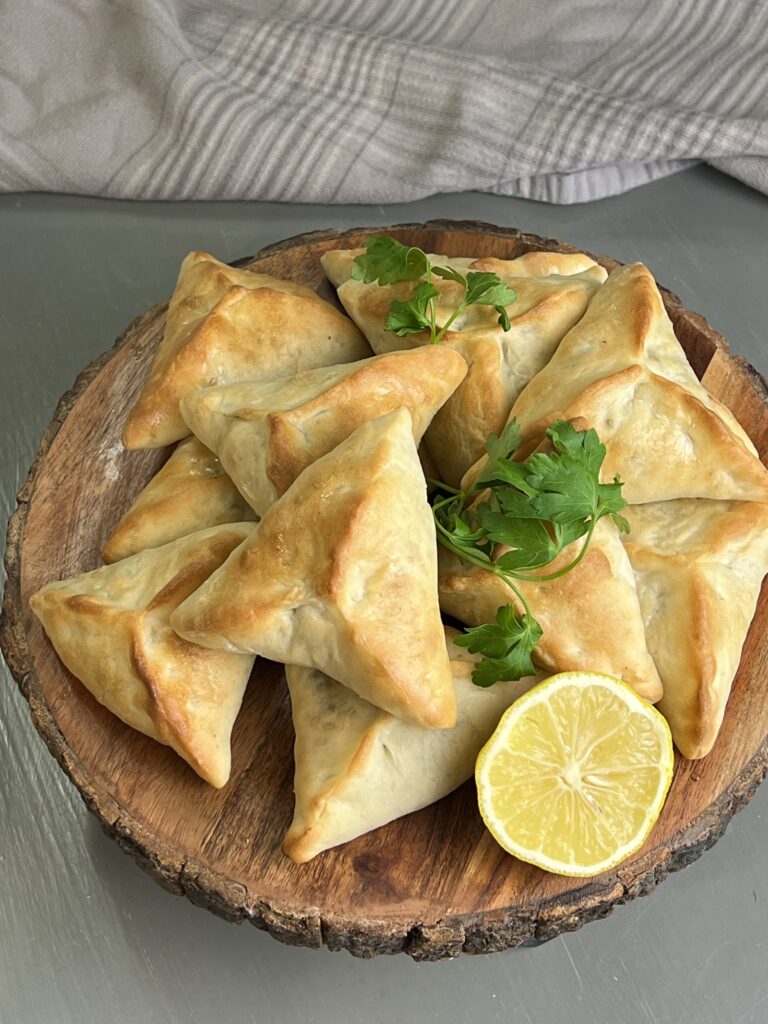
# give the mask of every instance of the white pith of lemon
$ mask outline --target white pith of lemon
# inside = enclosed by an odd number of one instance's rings
[[[672,778],[674,758],[671,734],[665,718],[623,682],[612,677],[592,672],[567,672],[553,676],[528,691],[504,713],[494,733],[478,755],[475,771],[480,812],[490,832],[506,851],[547,871],[578,877],[591,877],[613,868],[641,847],[661,812]]]

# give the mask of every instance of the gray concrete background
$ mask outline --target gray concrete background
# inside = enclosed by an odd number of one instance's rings
[[[404,956],[361,962],[341,953],[286,948],[249,926],[234,927],[161,890],[105,837],[40,741],[5,666],[0,691],[0,1024],[241,1024],[338,1024],[408,1020],[524,1024],[757,1024],[768,1021],[768,785],[762,788],[715,848],[648,897],[620,909],[610,918],[537,948],[417,966]],[[708,169],[696,168],[629,194],[590,205],[562,208],[484,195],[457,195],[390,207],[325,207],[246,203],[131,204],[78,197],[0,196],[0,420],[2,424],[0,515],[7,518],[57,399],[88,361],[106,349],[134,316],[171,292],[181,257],[191,248],[207,249],[226,261],[251,254],[267,243],[314,228],[394,223],[439,217],[479,218],[544,234],[624,260],[641,260],[692,309],[700,312],[764,373],[768,372],[768,199]]]

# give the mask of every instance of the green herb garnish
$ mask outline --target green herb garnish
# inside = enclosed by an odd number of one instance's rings
[[[498,609],[495,623],[468,629],[454,642],[484,656],[473,672],[473,681],[480,686],[533,674],[532,654],[543,633],[516,581],[541,582],[557,579],[576,567],[583,560],[598,521],[608,514],[623,533],[630,528],[619,512],[626,506],[618,475],[611,484],[600,484],[599,473],[607,451],[594,430],[577,431],[569,421],[558,421],[545,432],[553,447],[552,453],[535,453],[519,463],[509,459],[520,446],[520,431],[513,419],[498,438],[492,434],[486,444],[488,459],[479,476],[467,491],[458,491],[436,481],[439,492],[432,502],[439,543],[462,559],[497,575],[513,590],[524,611],[519,616],[511,604]],[[549,574],[534,572],[554,561],[566,546],[583,537],[584,542],[570,563]],[[495,558],[497,544],[509,549]]]
[[[352,269],[352,278],[367,283],[375,282],[383,286],[402,282],[419,281],[408,300],[393,300],[385,324],[385,329],[401,336],[429,331],[431,344],[442,341],[451,325],[466,308],[472,305],[490,305],[499,313],[498,322],[506,332],[510,329],[510,322],[506,307],[518,299],[515,290],[504,284],[497,274],[482,272],[470,272],[465,276],[450,267],[432,266],[426,254],[416,247],[408,247],[388,236],[372,236],[366,240],[366,253],[356,257]],[[441,327],[437,325],[435,300],[439,297],[439,292],[434,286],[433,276],[456,282],[464,288],[463,298]]]

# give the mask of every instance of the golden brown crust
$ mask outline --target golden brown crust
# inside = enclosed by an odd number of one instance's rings
[[[217,456],[195,438],[189,438],[179,444],[157,474],[152,478],[120,520],[104,546],[103,559],[109,564],[146,549],[156,547],[198,530],[227,523],[248,521],[255,518],[253,511],[223,470]]]
[[[304,286],[288,281],[282,281],[269,275],[236,269],[203,252],[193,251],[188,254],[182,262],[176,286],[169,303],[164,337],[153,362],[153,370],[163,371],[170,364],[192,330],[227,294],[234,286],[249,289],[268,287],[311,299],[316,294]]]
[[[565,285],[550,293],[540,292],[540,299],[517,317],[509,334],[503,338],[472,329],[460,333],[448,332],[445,344],[451,345],[463,355],[469,366],[467,377],[451,398],[436,414],[424,440],[448,483],[454,485],[460,480],[465,470],[482,455],[490,433],[498,435],[503,428],[515,397],[535,373],[543,366],[560,337],[583,311],[586,303],[583,287],[579,283],[571,289]],[[535,289],[531,288],[526,297],[529,301]]]
[[[282,843],[282,852],[296,863],[305,863],[329,846],[328,839],[335,802],[344,800],[344,790],[349,780],[363,775],[376,749],[377,740],[384,725],[394,717],[356,696],[353,690],[338,683],[316,670],[287,664],[286,671],[294,719],[296,772],[294,787],[296,801],[294,817]],[[311,706],[313,685],[330,689],[341,706],[339,720],[329,726],[328,738],[324,743],[322,726],[326,724],[318,713],[325,709]],[[320,769],[311,763],[318,753],[328,759],[329,764]],[[369,799],[372,805],[375,799],[372,792]],[[361,702],[356,708],[352,701]]]
[[[547,420],[537,420],[530,427],[533,436],[538,436],[557,419],[579,419],[596,430],[607,450],[601,477],[608,482],[618,474],[624,483],[623,496],[632,504],[687,497],[768,501],[768,471],[733,434],[724,421],[694,395],[674,382],[647,372],[638,364],[592,383],[567,409]]]
[[[768,506],[756,503],[687,499],[630,507],[626,512],[632,529],[624,542],[635,572],[649,646],[664,683],[664,696],[659,706],[667,718],[678,750],[687,758],[701,758],[711,750],[720,729],[732,683],[768,563]]]
[[[607,450],[602,479],[609,482],[617,472],[624,482],[624,495],[630,503],[699,497],[768,501],[768,472],[758,459],[751,441],[731,414],[701,386],[678,343],[653,278],[645,266],[638,264],[615,270],[590,304],[582,320],[567,334],[548,364],[534,377],[515,402],[509,417],[517,420],[524,438],[536,438],[556,420],[580,418],[596,429]],[[464,475],[463,484],[468,487],[484,463],[484,456]]]
[[[350,279],[352,266],[356,257],[365,252],[364,248],[343,250],[331,250],[321,255],[321,264],[325,273],[335,288],[337,288],[346,281]]]
[[[246,522],[205,530],[74,578],[48,584],[31,597],[30,603],[63,663],[100,702],[130,726],[171,747],[207,782],[219,788],[228,780],[230,768],[229,736],[250,673],[253,657],[205,650],[180,639],[167,624],[174,607],[191,594],[256,527]]]
[[[343,843],[443,797],[471,776],[477,754],[494,729],[503,711],[537,680],[533,679],[499,683],[489,690],[480,689],[471,682],[471,668],[475,657],[448,643],[458,713],[455,728],[426,731],[378,709],[317,670],[286,666],[295,730],[295,813],[283,844],[283,852],[297,863],[304,863],[326,849]],[[456,631],[446,630],[446,639]]]
[[[279,661],[319,668],[382,708],[424,726],[447,727],[456,719],[447,653],[437,602],[435,533],[407,411],[402,409],[364,425],[334,450],[311,465],[267,512],[254,535],[172,616],[172,625],[188,640],[221,649],[251,651]]]
[[[540,583],[519,581],[518,585],[544,632],[534,653],[536,663],[551,671],[583,670],[600,671],[624,679],[642,696],[655,703],[663,693],[660,679],[646,645],[642,617],[631,569],[614,525],[604,518],[598,525],[586,556],[578,566],[558,579]],[[478,567],[463,563],[443,549],[439,554],[439,588],[441,608],[471,627],[493,622],[499,607],[511,604],[522,610],[514,592],[498,577]],[[583,542],[577,541],[567,547],[546,569],[547,573],[556,571],[574,558]],[[497,556],[507,550],[499,546]]]
[[[586,388],[603,378],[611,376],[635,364],[647,365],[652,371],[687,384],[699,385],[676,338],[652,276],[642,264],[633,264],[613,271],[578,324],[570,330],[545,368],[534,377],[515,402],[511,415],[516,418],[524,435],[535,432],[533,423],[551,420],[568,408]]]
[[[467,378],[436,416],[425,440],[444,480],[453,486],[483,451],[488,434],[500,430],[518,393],[549,359],[563,335],[577,322],[607,273],[585,255],[531,253],[512,261],[474,261],[468,258],[429,257],[436,265],[449,265],[463,272],[481,269],[487,262],[517,293],[517,300],[508,307],[512,328],[506,333],[498,323],[498,313],[490,306],[472,305],[454,322],[444,341],[463,355],[470,367]],[[399,338],[384,327],[391,301],[409,299],[416,284],[407,282],[384,287],[348,278],[355,252],[336,251],[323,257],[324,269],[338,286],[340,300],[376,352],[394,351],[428,343],[428,333]],[[463,288],[456,282],[436,279],[438,323],[444,323],[463,297]]]
[[[502,279],[526,277],[544,277],[554,275],[568,276],[588,271],[599,281],[605,280],[606,272],[592,258],[581,253],[560,253],[548,251],[531,251],[511,260],[505,260],[494,257],[473,258],[467,257],[454,258],[443,255],[430,254],[428,258],[433,266],[453,266],[464,274],[468,271],[484,271],[498,274]],[[355,257],[365,252],[364,247],[348,250],[330,250],[321,256],[321,264],[331,283],[337,288],[350,279]]]
[[[256,512],[262,515],[308,465],[344,441],[360,424],[404,406],[411,414],[414,439],[418,445],[436,409],[450,396],[468,371],[463,357],[446,346],[431,346],[333,367],[327,367],[272,381],[239,383],[201,390],[184,398],[180,408],[190,428],[219,454],[223,465]]]
[[[188,432],[178,410],[178,401],[188,390],[227,381],[271,377],[324,365],[364,358],[370,351],[355,327],[346,317],[305,287],[244,271],[227,272],[219,262],[206,260],[183,267],[170,307],[165,336],[158,349],[143,390],[128,419],[122,439],[127,448],[159,447],[184,437]],[[193,292],[194,286],[203,287],[199,296]]]
[[[323,394],[301,406],[277,414],[271,418],[271,447],[268,473],[280,494],[320,455],[325,454],[334,448],[362,423],[400,408],[407,408],[411,417],[414,440],[418,445],[434,414],[456,389],[467,374],[467,364],[460,354],[444,346],[431,346],[427,349],[387,354],[352,366],[360,367]],[[311,446],[295,443],[302,436],[307,437],[309,424],[314,425]],[[326,415],[329,409],[341,409],[342,415],[336,418]],[[295,440],[291,446],[285,443],[289,431]]]
[[[505,280],[511,277],[545,277],[553,275],[568,276],[588,271],[599,281],[605,280],[606,272],[591,258],[582,253],[560,253],[548,251],[532,251],[512,260],[505,260],[494,257],[487,257],[475,260],[471,263],[470,270],[495,273]]]

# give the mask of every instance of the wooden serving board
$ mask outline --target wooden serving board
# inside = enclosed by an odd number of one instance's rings
[[[43,739],[107,831],[162,886],[232,921],[249,921],[289,944],[347,950],[362,957],[403,951],[420,960],[491,951],[548,938],[610,913],[613,907],[652,890],[670,872],[688,864],[719,838],[733,814],[747,802],[768,769],[768,675],[766,668],[768,601],[764,592],[747,640],[720,737],[712,753],[701,762],[678,761],[667,805],[643,850],[620,868],[587,882],[550,875],[507,856],[483,829],[471,782],[436,804],[298,866],[281,856],[280,843],[292,816],[293,736],[288,697],[281,666],[258,660],[233,737],[232,781],[220,792],[207,786],[169,749],[128,728],[95,701],[59,661],[28,604],[29,595],[49,580],[71,576],[99,565],[102,542],[168,453],[124,451],[119,440],[126,414],[140,388],[164,328],[165,306],[157,306],[138,318],[117,341],[115,348],[87,367],[59,403],[10,522],[6,558],[8,573],[2,620],[2,648]],[[476,222],[435,222],[346,232],[317,232],[274,245],[238,265],[298,281],[333,299],[318,259],[329,248],[359,246],[367,234],[386,232],[435,254],[511,257],[533,250],[575,251],[562,243]],[[765,382],[741,359],[731,356],[722,337],[665,291],[667,307],[693,367],[713,393],[733,409],[764,457],[768,446]],[[599,259],[610,270],[617,263]]]

